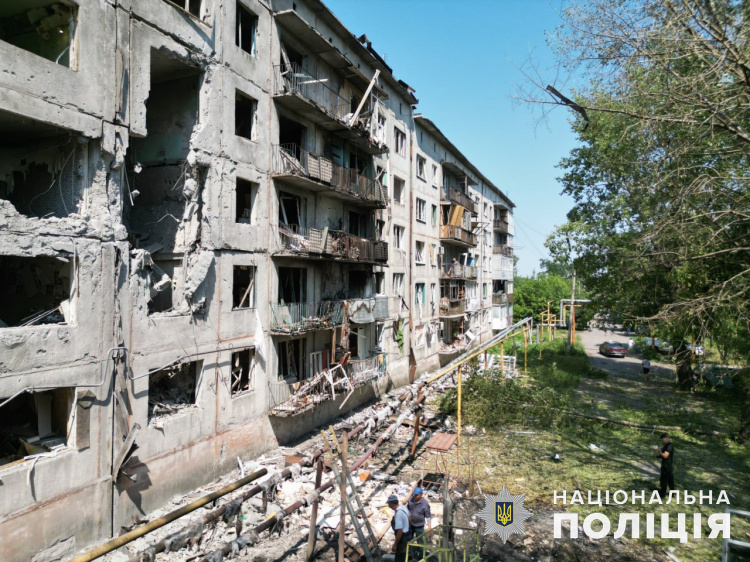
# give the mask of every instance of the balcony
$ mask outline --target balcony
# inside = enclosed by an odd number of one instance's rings
[[[274,66],[274,99],[280,104],[295,112],[330,132],[334,132],[353,143],[361,150],[369,154],[380,154],[388,152],[388,147],[372,134],[370,119],[361,117],[355,123],[351,122],[353,110],[351,100],[346,100],[327,85],[327,78],[319,79],[315,74],[295,63]],[[369,115],[369,111],[363,113]]]
[[[492,301],[493,305],[513,304],[513,294],[501,293],[494,293],[492,296]]]
[[[273,146],[273,177],[282,179],[288,183],[316,192],[329,191],[331,196],[338,198],[356,202],[364,206],[375,208],[386,208],[388,201],[386,191],[379,181],[367,177],[361,174],[356,170],[337,165],[330,160],[310,152],[294,144]]]
[[[466,312],[465,299],[449,299],[444,297],[440,299],[440,317],[450,317],[463,315]]]
[[[280,225],[277,229],[277,247],[273,255],[292,255],[320,259],[327,258],[342,261],[386,265],[388,260],[388,243],[364,238],[334,230],[309,228],[296,225]]]
[[[477,279],[478,271],[477,267],[471,266],[465,266],[458,263],[452,263],[450,264],[445,264],[441,267],[440,274],[441,278],[446,279],[450,278],[455,279]]]
[[[441,194],[441,203],[450,203],[462,206],[472,213],[476,213],[475,203],[469,196],[464,193],[459,191],[452,187],[448,186],[443,186]]]
[[[440,225],[440,238],[448,242],[457,243],[460,245],[473,246],[477,245],[476,235],[462,227],[450,225]]]
[[[503,233],[508,234],[509,232],[509,224],[506,220],[496,219],[493,222],[493,230]]]
[[[503,255],[507,257],[513,257],[513,247],[508,245],[493,245],[493,254],[498,254]]]
[[[386,373],[386,355],[381,353],[372,357],[364,359],[354,359],[345,364],[344,369],[351,383],[355,387],[360,386],[380,377]]]
[[[343,301],[324,301],[320,302],[271,304],[271,333],[279,335],[297,334],[315,330],[330,329],[342,323],[344,309]]]

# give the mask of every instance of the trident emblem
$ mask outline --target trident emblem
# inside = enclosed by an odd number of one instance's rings
[[[513,502],[503,501],[505,502],[496,502],[496,522],[502,526],[507,526],[513,523]]]

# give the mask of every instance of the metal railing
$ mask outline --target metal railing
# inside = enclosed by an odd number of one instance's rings
[[[282,95],[297,94],[311,102],[324,112],[336,120],[343,121],[345,116],[351,112],[351,104],[326,84],[326,79],[320,79],[313,73],[305,69],[296,63],[274,65],[274,95]]]
[[[445,202],[451,202],[462,206],[469,210],[472,213],[476,212],[475,202],[467,195],[450,186],[443,186],[441,196],[441,200]]]
[[[505,293],[494,293],[492,296],[492,300],[493,304],[497,305],[504,304],[508,302],[508,298],[507,300],[508,295]]]
[[[508,245],[493,245],[493,254],[500,254],[509,257],[513,257],[513,247]]]
[[[464,313],[466,310],[466,301],[463,299],[454,299],[452,300],[444,297],[440,299],[440,315],[452,315]]]
[[[456,240],[473,246],[477,246],[476,235],[462,227],[450,225],[441,225],[440,230],[440,239],[447,239]]]
[[[388,262],[388,243],[355,236],[341,231],[310,228],[297,225],[279,225],[278,230],[278,251],[305,254],[316,254],[327,255],[340,259],[367,262]]]
[[[385,207],[388,200],[386,191],[380,182],[360,174],[358,170],[343,167],[334,163],[329,159],[308,151],[295,144],[285,144],[273,146],[273,165],[274,173],[278,175],[291,175],[307,178],[317,183],[324,184],[334,190],[364,201],[374,203],[378,206]]]
[[[499,219],[495,219],[494,221],[493,219],[493,229],[507,234],[509,230],[509,224],[507,221]]]
[[[323,301],[321,302],[289,303],[271,304],[271,331],[277,333],[292,334],[312,330],[331,328],[340,324],[343,317],[343,301]]]
[[[441,268],[441,278],[464,278],[473,279],[477,278],[478,270],[476,266],[465,266],[459,263],[453,263],[449,264],[444,264]]]
[[[359,386],[379,377],[386,373],[386,358],[385,354],[380,354],[366,359],[350,360],[344,367],[344,368],[353,386]]]

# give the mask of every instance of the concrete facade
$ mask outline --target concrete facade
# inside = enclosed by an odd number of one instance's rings
[[[316,0],[23,0],[0,7],[0,271],[4,294],[0,301],[0,535],[18,540],[0,542],[0,560],[30,560],[41,548],[64,556],[132,524],[136,519],[229,470],[238,455],[249,457],[291,440],[340,414],[344,395],[299,412],[283,411],[299,387],[341,359],[354,386],[344,408],[351,409],[446,362],[508,324],[512,316],[512,202],[470,163],[430,120],[417,113],[415,91],[397,79],[364,37],[357,39]]]

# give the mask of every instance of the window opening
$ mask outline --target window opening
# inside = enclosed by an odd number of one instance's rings
[[[34,257],[0,256],[0,285],[3,295],[0,299],[0,328],[49,324],[63,324],[72,323],[73,276],[74,266],[73,260],[66,257]]]
[[[159,370],[149,375],[148,402],[149,406],[148,419],[150,425],[160,419],[171,416],[192,408],[196,403],[196,391],[203,364],[202,360],[175,364]]]
[[[307,270],[304,268],[279,267],[279,303],[301,303],[306,302]]]
[[[252,224],[252,213],[256,195],[257,193],[258,185],[254,183],[237,177],[235,190],[236,196],[236,222],[247,224]]]
[[[78,9],[75,3],[64,0],[36,2],[5,2],[0,17],[0,40],[60,65],[77,70],[77,25]]]
[[[69,438],[68,429],[73,403],[73,389],[60,388],[51,390],[22,393],[11,400],[0,409],[0,466],[20,460],[27,456],[53,451],[66,446]],[[0,397],[0,402],[6,400]]]
[[[236,44],[238,47],[252,56],[256,56],[256,38],[259,18],[255,14],[251,12],[238,0],[237,0],[236,21]]]
[[[256,293],[254,284],[255,280],[256,267],[249,265],[235,265],[233,269],[233,309],[239,309],[256,308]]]
[[[232,353],[231,364],[231,393],[232,397],[238,396],[254,390],[255,348],[250,348]]]
[[[235,135],[251,140],[255,140],[255,134],[257,115],[257,101],[237,90],[235,98]]]
[[[303,338],[282,342],[279,344],[279,380],[288,379],[294,379],[298,381],[305,379],[305,370],[304,362],[306,342]]]

